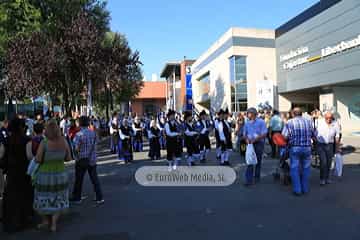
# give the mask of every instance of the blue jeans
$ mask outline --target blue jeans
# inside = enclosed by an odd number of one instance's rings
[[[292,180],[293,190],[293,192],[298,193],[305,193],[309,192],[309,181],[311,166],[311,147],[298,147],[294,146],[290,148],[289,157],[290,155],[290,172]]]
[[[255,176],[255,180],[259,180],[260,178],[261,172],[262,158],[264,150],[264,142],[258,142],[253,144],[257,158],[257,163],[255,167],[255,174],[254,171],[254,165],[248,165],[247,168],[245,178],[246,176],[246,182],[249,183],[253,183],[253,179]]]

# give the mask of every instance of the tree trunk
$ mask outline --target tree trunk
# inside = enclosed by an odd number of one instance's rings
[[[65,115],[69,116],[70,112],[70,108],[69,93],[69,84],[68,73],[65,73],[65,86],[63,90],[63,99],[65,107]]]
[[[106,118],[108,123],[110,120],[109,112],[109,108],[110,102],[109,103],[110,97],[110,93],[108,87],[107,89],[107,84],[105,80],[105,86],[106,102]]]

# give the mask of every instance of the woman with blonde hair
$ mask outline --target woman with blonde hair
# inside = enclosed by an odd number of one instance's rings
[[[241,156],[245,156],[246,147],[246,143],[243,135],[244,133],[245,118],[242,112],[238,113],[237,118],[235,130],[235,132],[237,139],[236,145],[239,150],[239,151],[241,154]]]
[[[42,217],[42,223],[38,225],[38,228],[45,228],[49,227],[52,232],[56,232],[57,228],[57,221],[61,213],[69,208],[69,199],[68,176],[65,170],[65,166],[64,161],[71,161],[71,152],[66,140],[61,134],[61,130],[55,121],[51,121],[46,125],[45,132],[45,138],[41,143],[37,151],[36,160],[40,165],[37,176],[35,180],[34,208]]]

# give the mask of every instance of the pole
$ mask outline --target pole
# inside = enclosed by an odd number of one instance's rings
[[[175,112],[176,110],[176,85],[175,87],[176,83],[176,75],[175,70],[176,66],[174,66],[173,71],[173,108]]]
[[[168,86],[168,79],[166,79],[166,87],[165,91],[166,99],[166,109],[167,111],[169,107],[169,103],[168,100],[169,102],[168,95],[168,89],[169,91]]]

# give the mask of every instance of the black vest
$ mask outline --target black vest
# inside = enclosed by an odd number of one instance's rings
[[[151,127],[150,130],[151,134],[155,136],[155,137],[159,137],[160,135],[160,129],[156,127]]]
[[[231,138],[230,125],[229,127],[225,121],[227,120],[222,120],[223,128],[224,135],[227,140],[231,139]]]
[[[204,128],[209,128],[210,126],[210,122],[207,120],[205,120],[205,126],[202,120],[200,120],[198,121],[200,126],[198,130],[201,132]],[[208,132],[205,133],[205,134],[202,135],[207,135],[210,133]]]
[[[120,128],[123,135],[127,136],[131,136],[132,132],[132,129],[130,127],[124,128],[126,127],[122,126]]]
[[[177,124],[176,123],[172,124],[170,121],[168,122],[169,126],[170,132],[175,132],[179,133]]]
[[[194,128],[192,124],[187,123],[185,124],[186,130],[193,131],[194,131]]]

